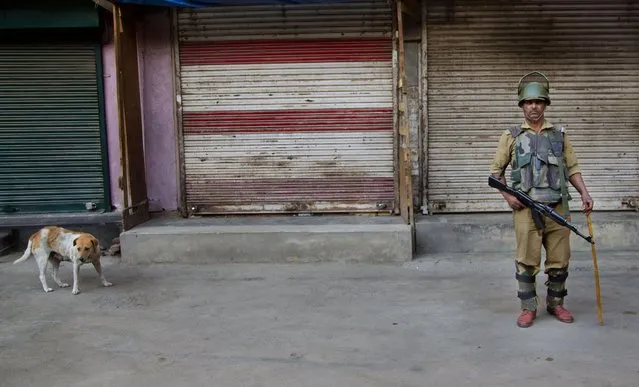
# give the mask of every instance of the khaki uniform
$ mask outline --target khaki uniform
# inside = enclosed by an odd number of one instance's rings
[[[531,215],[531,210],[528,208],[514,211],[513,216],[517,244],[516,249],[516,258],[518,273],[522,273],[528,270],[530,275],[536,275],[540,272],[541,251],[542,245],[546,251],[546,258],[544,265],[546,273],[549,269],[564,269],[568,267],[570,256],[570,230],[558,224],[550,219],[542,218],[545,224],[544,231],[537,230]],[[558,212],[562,210],[562,205],[560,204],[554,209]]]
[[[548,291],[553,296],[548,302],[561,305],[566,292],[564,287],[570,256],[570,230],[542,216],[545,226],[543,230],[537,230],[529,208],[513,211],[513,220],[516,237],[516,276],[520,285],[519,294],[522,301],[522,309],[536,310],[537,301],[533,278],[540,272],[542,246],[546,252],[546,259],[544,263],[545,271],[549,276],[550,290],[556,285],[556,291]],[[505,130],[501,136],[496,152],[490,167],[490,174],[503,174],[507,166],[512,163],[516,156],[516,140],[512,135],[510,130]],[[563,158],[568,177],[581,172],[578,161],[567,135],[564,132],[564,139]],[[544,121],[540,134],[547,130],[552,130],[553,126],[550,122]],[[549,204],[559,213],[563,213],[562,202]],[[525,131],[533,131],[525,121],[520,127]]]

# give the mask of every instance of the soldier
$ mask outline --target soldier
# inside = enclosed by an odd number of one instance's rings
[[[550,206],[563,216],[568,217],[568,200],[571,200],[566,182],[568,180],[581,196],[583,212],[590,213],[594,204],[583,181],[578,160],[563,128],[554,125],[545,119],[544,110],[551,104],[548,79],[541,72],[531,72],[520,79],[518,87],[518,103],[523,112],[525,122],[502,132],[491,166],[491,174],[505,183],[504,171],[511,164],[511,177],[513,188],[523,190],[535,200]],[[513,219],[516,237],[516,278],[518,282],[518,297],[521,301],[521,312],[517,320],[518,327],[530,327],[537,315],[538,301],[535,280],[540,270],[542,245],[546,253],[544,268],[547,279],[546,308],[548,313],[565,323],[573,323],[573,316],[564,306],[564,297],[568,294],[565,287],[570,257],[570,230],[525,207],[517,198],[505,192],[500,192],[513,210]]]

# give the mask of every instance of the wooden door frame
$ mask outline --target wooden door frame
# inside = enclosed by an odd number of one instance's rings
[[[145,166],[144,143],[141,106],[139,74],[138,70],[137,23],[138,7],[129,5],[118,5],[110,3],[113,17],[113,26],[117,80],[117,101],[120,145],[121,167],[120,187],[123,191],[122,227],[124,231],[132,228],[150,219],[147,192]],[[99,3],[106,3],[102,0]]]

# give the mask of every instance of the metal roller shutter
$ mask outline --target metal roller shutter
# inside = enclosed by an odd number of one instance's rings
[[[0,213],[59,212],[87,211],[86,203],[94,203],[96,211],[107,209],[110,205],[105,187],[105,162],[103,148],[103,132],[99,94],[98,65],[96,58],[100,46],[96,43],[36,43],[22,42],[18,44],[0,43]]]
[[[235,6],[180,10],[177,17],[184,180],[187,207],[191,213],[223,213],[389,211],[393,209],[395,198],[393,136],[393,76],[391,31],[392,15],[385,1],[331,4]]]
[[[427,22],[428,70],[428,126],[427,189],[425,197],[430,212],[460,212],[509,210],[498,191],[487,186],[488,168],[503,129],[523,121],[521,110],[517,106],[516,85],[522,75],[535,70],[544,72],[550,79],[552,105],[546,110],[546,118],[565,127],[580,160],[585,180],[598,209],[617,210],[628,208],[622,202],[626,196],[639,196],[639,108],[639,47],[637,43],[639,3],[624,1],[599,1],[537,0],[522,2],[489,1],[479,2],[465,0],[452,2],[429,2]],[[571,186],[571,210],[578,210],[581,205],[578,194]]]

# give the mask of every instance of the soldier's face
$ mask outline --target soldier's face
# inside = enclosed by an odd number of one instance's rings
[[[525,100],[522,106],[525,118],[529,121],[533,122],[537,122],[544,118],[544,112],[546,105],[545,100]]]

